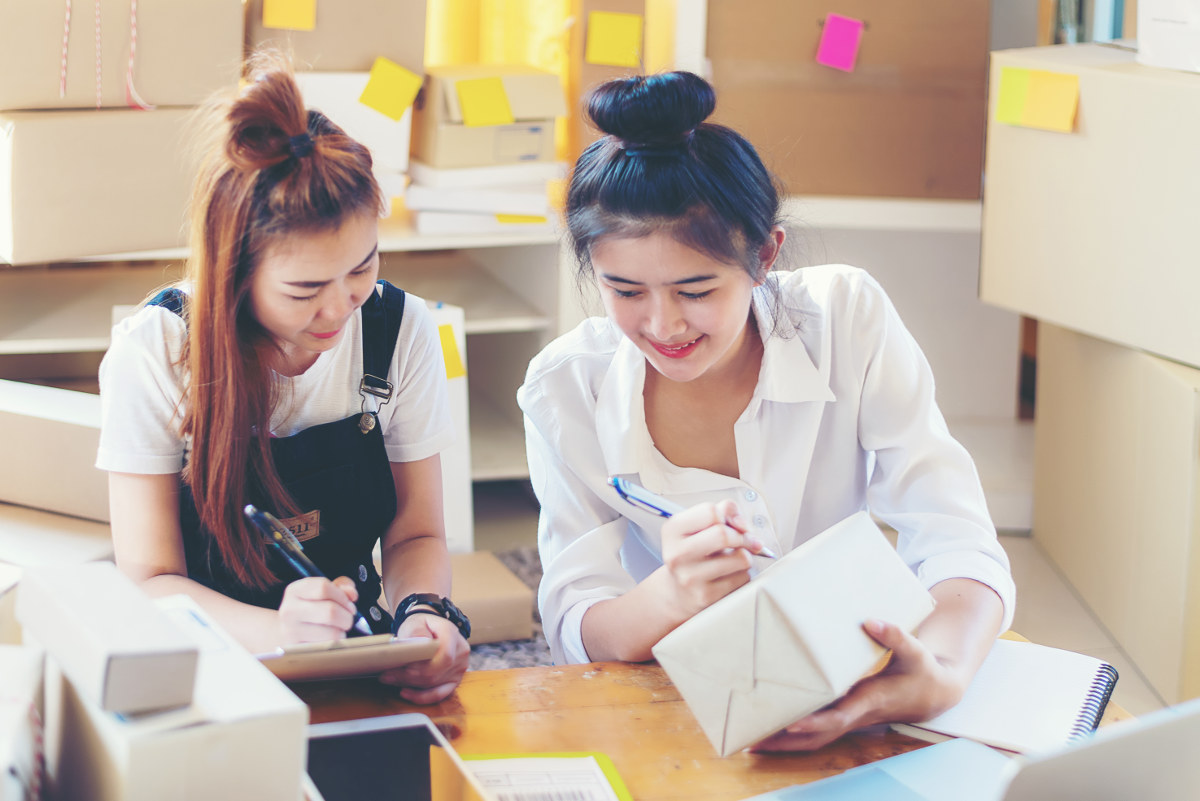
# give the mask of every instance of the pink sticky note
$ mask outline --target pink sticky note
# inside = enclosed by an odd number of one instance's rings
[[[817,63],[848,72],[853,72],[864,26],[863,21],[831,13],[826,16],[816,58]]]

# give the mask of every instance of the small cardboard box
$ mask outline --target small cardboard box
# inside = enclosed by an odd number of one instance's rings
[[[95,111],[34,111],[0,114],[0,262],[24,264],[180,246],[185,240],[185,213],[194,176],[184,156],[191,110],[177,109],[145,111],[113,110]]]
[[[106,473],[94,467],[99,438],[100,396],[82,392],[0,379],[0,437],[9,453],[24,454],[23,458],[0,459],[0,501],[106,522],[109,518]],[[31,469],[31,465],[43,461],[42,469]]]
[[[428,68],[425,82],[414,107],[412,157],[434,168],[479,167],[530,162],[553,162],[556,156],[555,126],[557,118],[567,113],[560,79],[552,73],[523,65],[465,65]],[[457,88],[457,82],[495,77],[501,80],[513,120],[513,124],[466,126]]]
[[[245,25],[247,50],[263,47],[275,48],[292,55],[297,70],[342,71],[369,71],[377,57],[385,57],[418,74],[423,72],[427,0],[340,0],[318,3],[311,30],[294,30],[266,27],[263,23],[264,0],[247,0]]]
[[[1136,9],[1137,19],[1137,62],[1145,66],[1193,72],[1200,72],[1200,0],[1138,0]]]
[[[835,5],[817,0],[742,0],[708,4],[707,48],[718,105],[712,120],[732,127],[748,139],[791,194],[966,199],[980,197],[986,111],[989,4],[986,0],[926,0],[920,4],[849,1]],[[815,62],[826,16],[831,11],[865,22],[854,70],[846,72]]]
[[[19,585],[16,612],[26,638],[43,646],[69,676],[80,694],[99,709],[117,713],[133,713],[184,706],[191,702],[198,658],[197,648],[133,582],[108,561],[76,565],[47,565],[26,569]]]
[[[403,173],[407,170],[410,150],[411,110],[406,111],[399,122],[358,101],[371,75],[366,72],[331,73],[327,72],[297,72],[296,77],[307,107],[319,110],[354,139],[371,150],[375,170]]]
[[[647,0],[572,0],[572,17],[574,21],[570,34],[568,84],[567,88],[571,112],[568,116],[568,158],[573,163],[587,146],[601,135],[593,126],[586,112],[586,95],[592,88],[608,80],[641,74],[645,70],[646,21]],[[590,29],[594,19],[592,13],[621,14],[640,18],[642,22],[642,35],[636,43],[639,50],[636,66],[597,63],[588,58],[589,37],[599,35]]]
[[[1196,323],[1195,298],[1200,297],[1200,282],[1193,231],[1200,212],[1197,178],[1200,173],[1200,75],[1141,66],[1131,51],[1094,44],[1004,50],[992,54],[992,112],[988,121],[987,168],[979,291],[982,300],[1017,313],[1200,367],[1200,327]],[[1020,69],[1074,76],[1078,78],[1078,111],[1072,132],[1065,133],[1007,124],[997,119],[998,97],[1006,71]]]
[[[490,551],[451,554],[453,600],[471,620],[472,632],[469,642],[473,645],[508,640],[529,639],[533,634],[533,592]]]
[[[38,801],[43,779],[44,754],[42,746],[43,692],[44,657],[41,649],[27,646],[0,645],[0,676],[4,677],[0,689],[0,801]]]
[[[64,4],[37,0],[3,0],[0,9],[0,110],[97,108],[97,71],[100,71],[100,106],[124,108],[127,104],[126,81],[133,41],[133,87],[143,101],[154,106],[196,106],[219,89],[236,87],[242,55],[242,0],[139,0],[133,19],[129,2],[98,0],[98,21],[91,5],[76,4],[76,13],[70,16],[64,54]],[[65,83],[60,79],[65,68]]]
[[[52,797],[64,801],[168,801],[190,799],[254,799],[258,801],[295,801],[301,797],[301,779],[305,763],[308,710],[304,703],[187,597],[173,596],[155,602],[200,652],[193,702],[187,708],[128,717],[106,712],[87,702],[72,682],[65,679],[54,659],[48,659],[46,688],[48,776]]]

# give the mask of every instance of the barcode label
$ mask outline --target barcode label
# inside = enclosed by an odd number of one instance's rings
[[[498,791],[495,796],[500,801],[605,801],[605,796],[586,788],[577,788],[557,789],[525,789],[515,790],[509,789]]]
[[[530,757],[466,760],[469,768],[497,801],[618,801],[612,786],[594,757]]]

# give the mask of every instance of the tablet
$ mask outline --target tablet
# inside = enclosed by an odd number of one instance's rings
[[[310,801],[489,801],[490,796],[427,716],[420,714],[400,714],[366,719],[316,724],[308,726],[307,783],[305,789]]]
[[[282,647],[273,652],[258,655],[258,660],[282,681],[303,681],[373,676],[392,668],[431,658],[437,651],[437,642],[429,638],[394,638],[386,633],[324,642],[305,643]]]

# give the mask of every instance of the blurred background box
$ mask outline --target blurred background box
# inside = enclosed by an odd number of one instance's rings
[[[44,656],[40,648],[15,645],[0,645],[0,677],[4,678],[0,697],[0,801],[38,801],[43,780],[43,741],[42,737]]]
[[[572,5],[574,24],[571,30],[567,89],[570,107],[567,118],[567,149],[569,161],[574,162],[586,147],[601,135],[592,125],[586,113],[586,96],[589,90],[607,80],[641,74],[646,71],[646,30],[647,0],[573,0]],[[636,41],[638,51],[633,65],[621,65],[598,63],[588,60],[589,25],[594,12],[639,16],[643,23],[642,34]]]
[[[317,4],[315,27],[309,31],[268,28],[263,25],[263,0],[247,0],[246,5],[246,44],[249,51],[265,45],[293,54],[296,70],[341,71],[369,71],[377,57],[385,57],[418,74],[423,71],[425,42],[426,0],[323,0]]]
[[[100,422],[100,401],[95,394],[0,379],[0,438],[9,454],[21,454],[21,458],[0,459],[0,501],[105,522],[109,520],[107,473],[94,467],[97,452]]]
[[[563,91],[558,76],[546,71],[522,65],[473,65],[430,67],[416,105],[413,120],[413,158],[435,168],[455,168],[556,161],[555,135],[557,118],[566,113]],[[457,82],[497,77],[501,80],[514,123],[509,124],[470,126],[464,123],[464,115],[457,91]]]
[[[490,551],[477,551],[469,553],[457,553],[451,555],[453,600],[469,617],[472,629],[470,644],[476,645],[501,641],[527,639],[533,636],[533,592]]]
[[[179,246],[185,241],[185,212],[194,175],[184,156],[193,124],[191,109],[130,110],[107,109],[84,111],[31,111],[0,114],[0,261],[18,265]]]
[[[1194,72],[1200,72],[1200,0],[1137,0],[1137,27],[1136,38],[1138,63],[1146,66]]]
[[[1200,279],[1194,232],[1200,206],[1200,75],[1142,66],[1131,51],[1096,43],[998,51],[992,55],[992,96],[997,98],[1004,69],[1012,68],[1078,75],[1078,111],[1073,133],[1061,133],[1001,123],[996,118],[994,99],[988,127],[987,164],[988,183],[983,206],[983,239],[980,287],[982,301],[1051,323],[1200,367],[1200,327],[1196,323],[1195,301],[1200,295]]]
[[[811,0],[743,0],[708,4],[707,51],[719,103],[712,121],[732,126],[753,143],[769,169],[781,178],[791,194],[971,199],[980,197],[986,111],[989,4],[986,0],[901,0],[885,3],[868,0],[846,0],[835,7]],[[824,20],[830,10],[866,22],[854,71],[846,72],[818,64],[815,58]]]
[[[66,3],[43,0],[1,0],[0,15],[0,110],[93,108],[97,106],[97,40],[100,44],[101,104],[105,107],[125,107],[132,30],[130,2],[100,0],[95,4],[101,14],[98,24],[92,4],[76,4],[70,25],[66,61],[65,95],[59,97]],[[243,10],[241,0],[138,0],[132,77],[135,90],[146,103],[158,106],[196,106],[219,89],[235,87],[240,76],[243,42]]]
[[[103,711],[125,714],[184,707],[192,701],[199,650],[131,579],[109,561],[74,565],[42,565],[26,569],[19,584],[16,611],[25,639],[41,645],[62,668],[83,698]]]
[[[384,114],[360,102],[360,98],[369,80],[370,72],[298,72],[296,76],[306,107],[321,111],[351,137],[367,147],[372,155],[374,168],[379,172],[405,173],[408,167],[411,130],[411,109],[407,110],[399,121],[390,118]]]
[[[1200,370],[1042,322],[1038,337],[1038,389],[1035,447],[1034,537],[1091,610],[1162,698],[1171,704],[1200,694]]]

